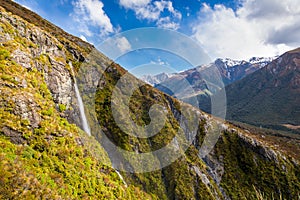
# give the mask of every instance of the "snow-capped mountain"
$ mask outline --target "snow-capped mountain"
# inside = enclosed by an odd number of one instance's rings
[[[178,73],[172,74],[163,73],[155,75],[143,75],[140,79],[151,85],[157,85],[164,82],[168,82],[184,78],[189,78],[190,83],[199,82],[194,80],[201,78],[194,74],[198,71],[214,66],[218,68],[223,79],[225,85],[227,85],[243,78],[248,75],[265,66],[278,57],[278,56],[274,57],[253,57],[246,61],[244,60],[236,60],[228,58],[217,58],[214,62],[209,64],[205,66],[201,66]]]
[[[236,82],[248,76],[254,72],[261,69],[270,63],[278,57],[271,57],[267,58],[259,57],[253,57],[248,60],[235,60],[227,58],[223,59],[219,58],[212,63],[187,70],[179,73],[173,74],[161,74],[154,76],[147,76],[147,79],[142,80],[152,83],[156,88],[185,102],[190,103],[196,96],[199,103],[199,105],[204,111],[209,112],[210,107],[208,102],[210,102],[210,96],[215,94],[228,85],[234,84]],[[216,73],[216,69],[218,70],[222,79],[223,84],[218,83],[218,81],[213,74]],[[191,90],[186,88],[193,88]]]
[[[227,85],[232,83],[243,78],[248,75],[256,71],[257,70],[262,68],[277,58],[277,56],[275,57],[253,57],[246,61],[244,60],[240,61],[227,58],[223,59],[217,59],[214,63],[215,65],[219,70],[223,79],[225,85]]]
[[[253,64],[258,64],[265,65],[269,63],[278,57],[279,56],[274,56],[276,57],[253,57],[248,60],[235,60],[228,58],[220,59],[222,58],[216,59],[222,61],[228,68],[236,66],[241,65],[248,63]]]
[[[159,73],[161,74],[153,75],[145,75],[141,77],[140,78],[140,79],[149,84],[154,86],[155,85],[165,81],[172,76],[172,75],[165,73]]]
[[[224,63],[225,66],[229,68],[237,65],[240,65],[244,62],[246,61],[235,60],[228,58],[226,58],[222,59],[220,58],[215,61],[215,62],[219,60]]]
[[[229,120],[240,121],[251,124],[276,129],[282,129],[291,131],[295,133],[300,133],[298,126],[300,123],[300,108],[299,106],[300,98],[300,47],[284,54],[263,68],[239,81],[227,86],[226,88],[227,102],[227,116]],[[268,62],[270,60],[259,59],[252,58],[250,62],[255,63],[258,59],[259,63]],[[283,127],[283,126],[287,126],[290,130]]]
[[[259,63],[263,63],[267,64],[271,62],[280,56],[276,56],[274,57],[253,57],[250,59],[249,60],[250,63],[253,64]]]
[[[158,89],[168,94],[178,98],[188,103],[193,97],[197,97],[200,104],[205,104],[210,97],[212,95],[216,93],[226,86],[240,80],[258,70],[264,67],[277,58],[277,57],[266,58],[258,57],[254,57],[246,61],[244,60],[235,60],[227,58],[223,59],[219,58],[212,63],[187,70],[179,73],[169,74],[164,73],[153,76],[149,75],[147,76],[143,76],[142,79],[146,82],[153,85]],[[216,73],[215,68],[217,68],[219,72],[223,82],[223,84],[215,84],[217,79],[216,80],[214,76],[210,76],[209,73]],[[187,89],[187,87],[192,88],[192,90]],[[208,73],[208,75],[203,75]]]

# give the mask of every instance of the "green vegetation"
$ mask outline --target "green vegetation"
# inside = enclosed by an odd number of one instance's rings
[[[60,28],[54,25],[48,21],[42,18],[38,15],[27,9],[10,0],[1,0],[1,7],[2,7],[7,11],[12,13],[20,17],[43,30],[52,35],[60,41],[60,44],[56,44],[58,48],[63,46],[64,45],[69,46],[78,50],[82,53],[89,53],[93,48],[93,46],[86,42],[85,42],[78,38],[74,36],[67,33]]]
[[[0,199],[34,199],[38,198],[49,199],[156,199],[155,195],[150,195],[133,186],[126,187],[119,178],[113,169],[101,163],[109,163],[106,153],[101,146],[90,138],[77,127],[71,124],[65,119],[60,117],[59,112],[63,112],[67,109],[65,105],[59,103],[57,111],[51,94],[44,79],[44,72],[36,69],[26,69],[17,64],[12,59],[10,55],[14,51],[15,47],[20,45],[20,40],[11,40],[1,46],[0,53],[0,89],[1,93],[0,102]],[[18,113],[18,101],[25,102],[23,113]],[[18,80],[24,80],[28,83],[27,87],[20,87]],[[20,116],[27,112],[26,116],[30,116],[30,113],[34,113],[35,118],[26,118]],[[81,143],[85,141],[89,141],[89,145],[84,146]],[[22,48],[35,48],[31,45],[24,47],[22,42]],[[5,26],[11,30],[13,30],[12,26],[6,24]],[[40,59],[36,60],[42,64],[46,64]],[[38,123],[37,127],[33,127],[33,123]],[[93,144],[93,148],[87,147]],[[1,19],[1,26],[3,26]]]
[[[285,124],[294,125],[296,128],[300,123],[299,95],[300,89],[298,82],[300,73],[300,65],[295,61],[300,59],[300,47],[281,56],[267,67],[259,70],[241,80],[234,83],[226,87],[227,101],[228,119],[250,124],[259,127],[299,134],[300,133],[300,129],[291,129],[284,126]]]
[[[0,47],[0,60],[5,60],[9,58],[10,56],[9,50],[8,52],[4,47]]]
[[[68,112],[66,105],[55,102],[55,97],[50,91],[45,79],[50,74],[52,67],[51,59],[59,62],[70,71],[68,63],[72,62],[76,74],[80,70],[90,71],[83,63],[84,57],[92,50],[92,46],[68,34],[24,8],[8,0],[2,0],[2,6],[9,11],[21,17],[13,16],[1,9],[1,26],[4,30],[0,34],[7,33],[12,37],[0,46],[1,57],[0,66],[0,199],[138,199],[217,199],[225,199],[224,194],[234,199],[256,199],[259,194],[266,198],[273,198],[294,199],[299,197],[300,166],[289,157],[266,158],[263,147],[256,146],[238,136],[236,131],[225,130],[211,156],[213,160],[199,158],[199,150],[206,134],[206,129],[209,123],[205,117],[201,119],[196,137],[193,143],[181,157],[168,166],[153,172],[143,173],[121,173],[129,186],[125,186],[113,169],[102,163],[110,164],[108,154],[101,145],[101,135],[96,130],[92,138],[88,136],[74,124],[70,124],[64,116]],[[130,116],[125,115],[123,108],[117,111],[120,117],[129,117],[138,125],[143,126],[150,124],[149,108],[154,104],[158,104],[166,108],[167,119],[165,125],[158,134],[147,139],[134,137],[123,132],[113,118],[111,107],[111,98],[113,90],[120,77],[127,72],[118,65],[107,60],[104,55],[98,53],[97,61],[91,60],[90,66],[96,65],[103,70],[103,79],[96,93],[95,108],[97,116],[92,116],[89,112],[92,108],[87,107],[87,117],[91,119],[96,117],[104,133],[118,146],[128,151],[149,152],[159,149],[170,143],[180,129],[178,120],[183,105],[176,100],[147,85],[141,87],[134,91],[129,104]],[[61,54],[61,56],[54,56],[49,53],[41,52],[33,55],[42,44],[33,45],[30,38],[21,37],[16,27],[6,22],[4,17],[13,17],[17,23],[23,24],[28,29],[33,29],[49,39]],[[23,68],[12,56],[16,49],[29,55],[30,61],[30,68]],[[213,161],[224,167],[220,186],[210,173],[213,167]],[[20,17],[40,27],[43,31],[29,23],[23,21]],[[130,83],[139,81],[131,76]],[[92,99],[86,94],[82,99],[87,100]],[[91,123],[91,128],[95,129],[95,125]],[[240,134],[246,134],[240,130]]]
[[[280,199],[280,198],[287,199],[292,199],[299,195],[300,182],[299,181],[299,167],[289,161],[283,160],[279,157],[273,159],[271,153],[259,154],[256,153],[261,152],[268,151],[259,146],[255,149],[249,149],[248,143],[243,139],[242,139],[235,134],[229,132],[225,132],[221,140],[217,145],[215,149],[216,153],[216,157],[224,156],[224,167],[226,170],[221,181],[221,185],[228,193],[232,199],[254,199],[257,191],[253,190],[253,186],[263,193],[266,199],[273,199],[271,198]]]
[[[66,106],[63,104],[59,104],[59,110],[60,112],[64,112],[66,110]]]
[[[281,196],[284,199],[289,199],[297,196],[300,185],[298,172],[300,167],[287,160],[279,160],[278,164],[276,160],[268,160],[261,155],[261,147],[251,147],[250,142],[246,142],[237,135],[236,131],[230,132],[226,131],[215,147],[214,157],[216,161],[223,157],[222,161],[217,161],[223,164],[225,170],[220,185],[225,190],[227,195],[233,199],[255,199],[256,192],[252,186],[254,186],[264,193],[264,197],[268,199],[272,197],[276,199]],[[162,199],[194,199],[196,195],[200,199],[215,199],[216,195],[223,196],[220,191],[217,185],[211,179],[211,188],[204,185],[190,167],[195,166],[207,173],[207,166],[198,156],[198,151],[195,147],[201,146],[205,135],[205,131],[204,127],[207,122],[205,120],[200,123],[196,140],[198,144],[191,146],[183,157],[169,166],[161,170],[149,173],[139,174],[127,174],[126,180],[144,189],[145,191],[154,193]],[[144,152],[159,149],[171,140],[178,130],[178,123],[169,109],[170,114],[164,128],[154,137],[148,138],[150,142],[127,135],[118,127],[113,118],[110,104],[113,87],[117,82],[123,73],[116,64],[112,64],[105,74],[106,85],[98,90],[96,97],[96,105],[97,117],[107,136],[111,138],[116,144],[129,151],[134,151],[138,145],[138,151]],[[134,92],[131,98],[130,105],[131,117],[138,125],[145,125],[149,123],[149,116],[145,109],[148,111],[151,105],[164,103],[163,107],[169,107],[168,104],[177,104],[175,98],[168,102],[165,95],[158,91],[147,86],[143,86]],[[156,187],[151,186],[153,182],[158,183]],[[286,166],[286,171],[282,170],[282,166]],[[175,107],[180,111],[180,104]],[[125,115],[121,111],[118,116]],[[255,151],[251,148],[257,148]],[[132,82],[135,81],[133,77]]]

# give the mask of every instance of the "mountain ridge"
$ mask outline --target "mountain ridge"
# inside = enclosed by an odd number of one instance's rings
[[[299,196],[299,160],[292,153],[270,143],[263,138],[224,122],[179,101],[145,84],[135,90],[129,104],[130,116],[120,108],[118,117],[132,118],[135,123],[144,125],[150,123],[149,108],[156,104],[166,107],[167,119],[163,128],[156,136],[145,139],[131,136],[120,129],[113,116],[111,104],[115,103],[112,98],[112,93],[118,81],[128,72],[93,48],[92,54],[84,45],[70,41],[57,33],[52,34],[6,11],[1,9],[0,48],[0,90],[1,94],[0,105],[0,171],[0,199],[19,198],[25,199],[40,198],[63,199],[93,198],[112,199],[227,199],[256,198],[258,190],[267,198],[275,197],[292,198]],[[104,134],[117,146],[130,152],[150,152],[164,146],[175,138],[179,141],[182,136],[192,143],[182,156],[166,167],[147,173],[120,172],[128,185],[127,188],[109,163],[114,161],[103,141],[104,135],[97,131],[97,123],[99,123]],[[78,81],[78,87],[85,102],[91,101],[90,95],[96,87],[94,106],[84,105],[93,137],[89,137],[79,128],[81,126],[79,110],[74,89],[74,78]],[[183,126],[181,134],[176,134],[180,123],[188,124],[189,119],[180,120],[183,115],[183,108],[199,116],[199,125],[193,139],[193,133]],[[220,131],[220,137],[214,149],[202,159],[201,155],[203,142],[211,130]],[[13,13],[19,13],[24,9],[11,2]],[[129,75],[127,87],[140,81]],[[74,77],[69,62],[71,62],[76,76],[86,70],[83,77]],[[94,70],[98,69],[103,75],[103,79],[98,80]],[[127,165],[134,166],[134,162],[124,156]],[[176,143],[171,143],[173,148],[178,148]],[[8,7],[10,1],[3,1]],[[60,35],[59,41],[55,35]]]
[[[228,102],[228,119],[246,122],[260,126],[278,129],[283,129],[283,124],[288,124],[296,126],[300,124],[299,119],[300,115],[298,113],[299,108],[298,103],[299,99],[297,94],[299,94],[299,57],[300,47],[284,54],[262,69],[250,75],[244,79],[226,87]],[[240,91],[238,96],[236,96],[237,88]],[[264,110],[265,112],[260,114],[259,110]],[[245,115],[238,114],[238,112],[243,112]],[[261,102],[258,104],[254,103],[256,102]]]
[[[246,61],[247,60],[236,60],[228,58],[218,58],[212,63],[210,65],[214,63],[217,67],[224,75],[228,80],[232,76],[234,76],[234,69],[237,68],[245,68],[245,73],[247,74],[239,75],[240,77],[235,78],[230,82],[240,79],[253,72],[263,67],[279,56],[276,56],[272,57],[253,57]],[[185,70],[181,72],[177,73],[168,74],[163,72],[163,73],[158,74],[154,75],[143,75],[140,79],[154,86],[161,83],[165,82],[168,79],[173,77],[177,75],[181,75],[185,77],[189,75],[186,74],[193,72],[191,71],[199,70],[203,70],[200,68],[204,68],[208,66],[203,65],[195,68]],[[230,74],[232,73],[233,75]]]

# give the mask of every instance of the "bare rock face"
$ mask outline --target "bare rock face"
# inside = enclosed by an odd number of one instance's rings
[[[73,82],[69,71],[66,69],[64,64],[60,62],[57,62],[51,59],[51,66],[52,68],[47,70],[45,74],[45,80],[50,91],[54,99],[55,103],[62,104],[66,105],[67,109],[70,107],[73,88]]]
[[[77,80],[77,83],[84,82],[84,87],[79,87],[84,89],[84,91],[80,91],[82,95],[92,99],[92,94],[94,94],[100,80],[101,74],[99,76],[99,71],[103,72],[111,64],[110,60],[100,53],[95,51],[95,57],[85,55],[76,45],[67,40],[59,40],[49,33],[31,24],[27,24],[16,16],[9,15],[4,12],[0,17],[2,21],[8,24],[12,27],[11,33],[6,34],[2,27],[0,30],[0,41],[4,42],[18,38],[22,38],[25,45],[19,47],[14,50],[11,55],[13,60],[22,67],[28,70],[37,70],[43,74],[44,79],[58,110],[62,104],[67,109],[61,112],[61,116],[67,118],[70,123],[74,123],[80,126],[81,122],[78,105],[74,89],[74,80],[75,78],[70,65],[69,62],[83,63],[85,60],[89,65],[89,60],[93,60],[97,58],[97,64],[100,64],[100,69],[91,68],[89,72],[84,74],[84,80]],[[18,112],[22,115],[22,111],[26,112],[21,103],[21,104],[18,108]],[[21,83],[20,87],[26,88],[27,86],[26,80]],[[105,84],[105,80],[102,80],[101,84]]]
[[[31,69],[32,67],[30,63],[31,59],[32,61],[31,55],[29,55],[29,54],[25,52],[20,50],[21,49],[18,49],[14,52],[13,57],[13,58],[16,62],[17,63],[23,67],[27,69]]]
[[[211,154],[207,155],[204,159],[204,160],[208,167],[208,170],[211,176],[214,180],[217,185],[220,185],[222,178],[223,173],[224,175],[224,167],[222,162],[222,158],[216,159],[214,157],[212,152]]]
[[[25,23],[13,16],[3,13],[1,20],[9,24],[13,27],[14,34],[1,34],[0,41],[7,41],[18,37],[23,38],[28,44],[31,43],[28,47],[20,47],[12,53],[12,59],[18,64],[28,70],[36,69],[43,74],[47,86],[58,108],[61,103],[67,108],[64,114],[63,112],[64,117],[76,118],[70,121],[79,123],[78,114],[73,112],[78,112],[74,90],[74,81],[67,62],[67,56],[66,56],[68,49],[73,49],[68,44],[66,48],[59,41],[48,33],[34,26],[30,27],[26,27]],[[29,110],[29,107],[35,107],[32,102],[28,99],[22,97],[16,101],[16,113],[21,115],[25,119],[29,119],[34,127],[36,127],[39,121],[37,115]],[[70,53],[72,54],[74,59],[83,61],[84,57],[74,49]],[[23,81],[21,87],[27,87],[27,83]]]
[[[255,152],[266,160],[271,161],[275,161],[273,162],[278,163],[278,156],[275,151],[270,148],[268,148],[265,146],[260,142],[255,139],[248,137],[247,137],[240,133],[238,133],[238,135],[241,140],[247,147]]]
[[[28,93],[29,94],[22,94],[12,97],[13,102],[14,100],[15,105],[14,114],[17,115],[21,116],[22,119],[27,120],[29,121],[32,128],[36,128],[38,127],[40,122],[41,122],[41,117],[39,113],[38,114],[39,109],[40,109],[38,105],[33,99],[34,98],[30,96],[32,95]]]
[[[24,137],[23,139],[22,133],[11,129],[7,127],[3,127],[1,130],[1,131],[5,136],[10,138],[11,142],[15,144],[26,144],[27,142],[27,141]]]

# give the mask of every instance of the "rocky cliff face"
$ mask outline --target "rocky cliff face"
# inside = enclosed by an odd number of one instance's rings
[[[71,122],[75,121],[79,125],[76,99],[74,95],[74,79],[68,62],[77,63],[83,59],[77,46],[66,40],[63,43],[47,32],[6,11],[0,7],[0,97],[0,199],[34,199],[38,198],[49,199],[81,199],[86,198],[113,199],[117,198],[124,199],[133,198],[156,199],[155,195],[149,195],[134,186],[126,187],[118,177],[114,170],[102,164],[109,163],[108,156],[101,146],[94,139],[89,137],[76,126],[69,123],[65,117]],[[21,7],[10,1],[1,1],[1,5],[11,5],[12,11],[23,11]]]
[[[279,148],[274,149],[270,146],[274,144],[272,141],[257,136],[251,133],[220,121],[185,104],[180,103],[176,100],[146,85],[136,90],[133,101],[130,104],[130,110],[135,118],[136,123],[147,123],[150,117],[140,111],[149,110],[150,105],[159,103],[167,109],[170,114],[166,122],[166,129],[164,129],[155,136],[146,140],[139,138],[129,136],[120,129],[114,120],[111,109],[111,94],[115,84],[125,72],[114,64],[105,74],[106,83],[101,86],[96,101],[96,110],[99,111],[97,117],[104,132],[116,144],[129,151],[138,152],[147,152],[161,147],[167,143],[172,142],[176,124],[183,118],[182,110],[186,105],[191,113],[197,113],[199,120],[199,128],[196,134],[184,125],[189,123],[189,120],[183,120],[181,126],[186,138],[193,144],[181,158],[170,165],[157,171],[143,174],[127,173],[125,177],[126,181],[141,187],[145,190],[154,192],[162,198],[177,199],[184,199],[188,198],[197,199],[205,198],[220,199],[238,199],[244,197],[253,198],[257,195],[255,191],[264,191],[269,194],[277,195],[290,189],[284,188],[286,184],[292,187],[298,187],[299,183],[297,174],[299,166],[298,162],[294,162],[293,155],[288,152],[289,158],[285,156],[288,151],[284,151]],[[214,149],[207,155],[203,155],[203,143],[214,142],[214,137],[209,140],[204,139],[206,136],[215,132],[213,131],[222,131]],[[283,195],[287,197],[297,195],[296,189],[294,192],[288,192]],[[126,113],[119,112],[119,118],[127,118]],[[283,169],[291,169],[283,174],[276,173]],[[159,187],[153,188],[150,182],[156,182]],[[137,81],[132,77],[131,83]],[[107,112],[99,112],[104,109]],[[285,183],[280,182],[285,179]],[[271,187],[267,186],[269,183]]]
[[[4,33],[0,39],[3,44],[7,43],[17,37],[24,42],[29,43],[29,47],[16,48],[11,53],[12,59],[18,64],[28,70],[37,70],[43,74],[44,79],[56,105],[57,109],[64,107],[63,111],[60,116],[66,117],[70,122],[80,125],[81,124],[77,100],[75,96],[74,87],[74,73],[76,69],[71,69],[69,62],[74,63],[75,67],[78,63],[83,62],[85,59],[81,52],[79,52],[78,48],[74,42],[71,46],[70,42],[64,41],[60,41],[48,33],[30,24],[19,20],[18,17],[3,13],[1,17],[1,21],[8,26],[6,28],[15,33],[15,35],[11,35],[7,33],[2,29]]]
[[[251,133],[220,121],[147,85],[140,86],[134,91],[128,104],[130,113],[126,113],[124,107],[117,110],[119,119],[132,119],[134,123],[144,126],[152,123],[148,112],[151,106],[156,104],[163,107],[167,117],[163,128],[154,136],[147,138],[141,138],[129,135],[120,128],[113,116],[112,105],[122,101],[121,95],[118,99],[111,98],[117,82],[125,75],[126,71],[95,50],[95,59],[89,59],[92,47],[80,42],[60,30],[56,32],[47,31],[49,24],[44,23],[33,25],[1,8],[0,45],[1,70],[0,132],[0,197],[7,198],[22,197],[29,199],[35,197],[58,199],[96,198],[101,199],[228,199],[256,198],[258,190],[268,198],[281,196],[292,199],[298,196],[300,167],[297,159],[280,148],[273,148],[268,141]],[[181,156],[169,165],[148,173],[121,172],[128,185],[127,189],[113,169],[103,165],[114,160],[109,148],[103,141],[104,136],[108,137],[112,143],[129,152],[143,153],[158,150],[169,144],[171,149],[180,150],[189,145],[185,152],[181,151]],[[94,100],[86,108],[92,131],[93,137],[87,137],[74,123],[81,127],[78,108],[74,92],[74,74],[79,73],[79,69],[87,72],[77,80],[85,101]],[[13,13],[19,13],[22,8],[10,1],[3,1],[3,5]],[[217,141],[214,149],[208,155],[204,154],[203,143],[208,144]],[[123,88],[140,83],[134,76],[130,76]],[[162,164],[168,155],[163,152],[162,156],[152,157],[154,163]],[[121,154],[126,165],[134,167],[136,162]],[[220,130],[220,137],[207,139],[207,135]],[[189,124],[197,122],[196,130],[190,129]],[[103,77],[99,80],[97,69],[102,72]],[[95,131],[98,123],[103,131]],[[75,69],[71,70],[70,61]],[[123,90],[120,94],[124,94],[127,90]],[[83,89],[81,83],[86,83]],[[180,143],[183,139],[187,143]]]

